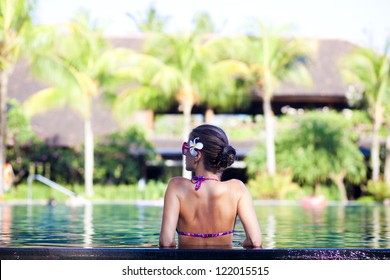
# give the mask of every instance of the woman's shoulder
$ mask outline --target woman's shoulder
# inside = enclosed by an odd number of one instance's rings
[[[231,185],[233,185],[239,187],[245,187],[245,185],[241,180],[237,179],[230,179],[226,181],[224,181]]]
[[[185,182],[190,181],[190,180],[184,177],[178,176],[174,177],[173,177],[169,180],[169,184],[172,183],[181,183]]]
[[[245,185],[241,180],[237,179],[231,179],[227,181],[224,181],[227,183],[230,188],[234,188],[237,191],[245,191],[247,189]]]
[[[177,176],[178,177],[173,177],[169,180],[168,185],[168,187],[173,188],[180,187],[178,186],[183,186],[183,184],[187,184],[191,182],[189,179],[183,177]]]
[[[189,189],[189,187],[187,187],[191,184],[192,185],[190,180],[186,178],[182,177],[173,177],[169,180],[168,185],[166,190],[166,194],[170,195],[174,195],[180,197],[186,196],[185,195]]]

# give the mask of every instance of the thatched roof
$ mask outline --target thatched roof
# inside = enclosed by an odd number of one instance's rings
[[[346,97],[347,85],[342,80],[339,69],[340,59],[352,51],[356,46],[346,41],[334,40],[307,40],[313,49],[311,60],[307,65],[313,80],[312,86],[307,86],[290,83],[284,83],[278,90],[275,95],[275,98],[279,99],[308,101],[306,100],[333,100],[333,102],[346,102]]]

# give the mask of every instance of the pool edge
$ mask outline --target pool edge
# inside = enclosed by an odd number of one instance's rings
[[[195,259],[214,260],[226,260],[230,259],[235,260],[390,260],[390,249],[324,249],[320,248],[298,249],[241,249],[221,250],[199,249],[170,249],[148,248],[66,248],[62,247],[28,248],[20,248],[4,247],[0,249],[0,260],[191,260]]]

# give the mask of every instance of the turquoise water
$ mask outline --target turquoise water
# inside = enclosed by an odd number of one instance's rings
[[[78,247],[157,247],[162,213],[162,206],[145,206],[130,204],[97,204],[75,207],[59,204],[55,206],[39,205],[28,205],[0,204],[0,224],[1,228],[0,243],[2,247],[34,247],[55,246]],[[390,248],[390,207],[381,205],[360,205],[354,204],[345,206],[334,204],[321,210],[305,209],[298,204],[284,205],[279,205],[275,203],[261,203],[255,206],[257,214],[263,234],[264,248]],[[233,246],[238,248],[238,243],[244,239],[244,232],[239,219],[236,224],[236,231],[234,235]]]

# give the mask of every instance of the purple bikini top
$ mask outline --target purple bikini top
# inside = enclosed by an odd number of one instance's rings
[[[177,228],[176,231],[177,232],[179,236],[180,235],[192,237],[198,237],[202,238],[217,237],[222,236],[235,233],[234,232],[234,229],[226,232],[216,233],[204,234],[206,233],[192,233],[180,231]]]
[[[211,180],[220,181],[217,179],[213,178],[209,178],[201,176],[194,176],[193,178],[192,176],[191,182],[195,184],[195,191],[197,191],[201,186],[202,182],[206,181],[207,180]]]

